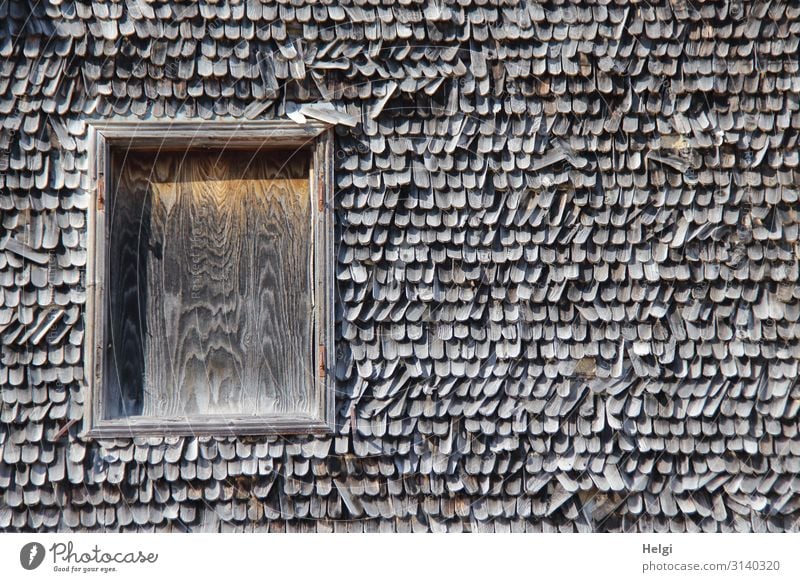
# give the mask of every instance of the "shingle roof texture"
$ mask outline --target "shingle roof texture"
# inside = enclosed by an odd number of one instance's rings
[[[800,529],[798,206],[798,130],[800,126],[800,5],[790,1],[528,2],[339,2],[18,0],[0,3],[0,387],[0,531],[784,531]],[[81,439],[88,182],[87,122],[112,117],[285,119],[302,104],[328,102],[356,125],[335,126],[336,431],[330,436]]]

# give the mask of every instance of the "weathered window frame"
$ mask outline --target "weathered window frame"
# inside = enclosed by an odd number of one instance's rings
[[[84,346],[85,388],[83,437],[102,437],[182,435],[230,435],[319,433],[332,431],[334,418],[333,353],[333,281],[332,218],[333,166],[332,131],[328,125],[314,122],[300,125],[290,121],[162,121],[110,120],[89,124],[88,138],[91,197],[88,218],[87,307]],[[135,417],[109,420],[103,418],[104,337],[107,307],[105,282],[108,277],[107,250],[109,236],[106,225],[105,206],[106,192],[113,188],[110,168],[111,148],[125,148],[157,151],[162,148],[187,147],[199,150],[221,147],[228,149],[259,150],[291,147],[311,149],[310,187],[312,199],[312,268],[314,279],[314,332],[313,367],[315,371],[314,388],[320,404],[316,415],[226,416],[220,419],[192,418]]]

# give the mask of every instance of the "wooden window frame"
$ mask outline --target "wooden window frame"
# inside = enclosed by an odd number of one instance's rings
[[[168,435],[257,435],[325,433],[333,430],[334,416],[333,282],[334,258],[332,243],[333,151],[331,126],[314,122],[301,125],[291,121],[109,120],[89,124],[88,141],[91,197],[88,218],[87,304],[84,354],[85,384],[83,437],[163,436]],[[319,406],[315,415],[277,414],[265,416],[224,415],[219,418],[198,417],[166,418],[159,416],[103,419],[104,377],[104,337],[107,313],[108,242],[105,199],[108,191],[113,191],[110,163],[112,147],[155,151],[176,147],[203,150],[224,148],[257,151],[289,147],[310,149],[311,234],[313,247],[311,268],[315,287],[313,291],[313,342],[314,397],[318,396]]]

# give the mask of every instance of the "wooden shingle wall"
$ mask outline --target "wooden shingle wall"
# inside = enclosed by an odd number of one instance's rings
[[[800,7],[792,1],[524,2],[339,2],[14,0],[0,3],[0,392],[0,530],[251,531],[783,531],[800,529],[798,191]],[[337,328],[337,430],[331,437],[163,438],[81,440],[87,206],[89,202],[87,121],[117,117],[168,118],[314,119],[335,123]]]

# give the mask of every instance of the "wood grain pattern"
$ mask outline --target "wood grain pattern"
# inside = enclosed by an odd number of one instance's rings
[[[266,415],[278,413],[310,414],[318,404],[313,393],[311,237],[311,210],[308,157],[277,152],[175,152],[132,152],[115,156],[112,163],[118,182],[110,215],[109,274],[110,294],[106,363],[106,418],[140,416]]]

